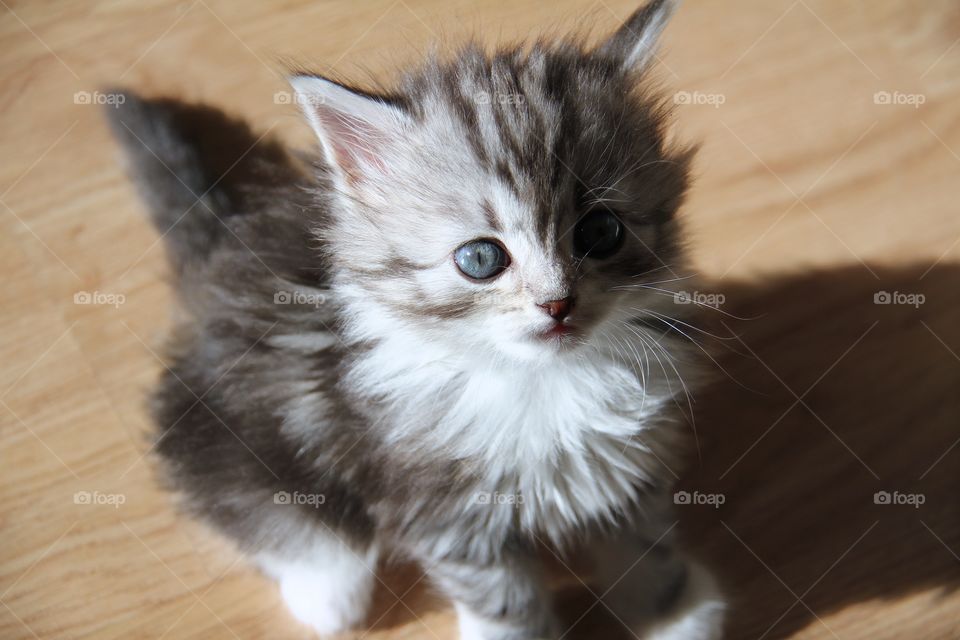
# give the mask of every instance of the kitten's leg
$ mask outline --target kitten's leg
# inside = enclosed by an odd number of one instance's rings
[[[613,536],[594,539],[591,552],[596,562],[600,591],[603,600],[617,616],[641,638],[648,640],[716,640],[721,638],[725,606],[720,590],[709,571],[680,552],[675,547],[670,523],[662,524],[643,523]]]
[[[556,638],[556,628],[548,592],[543,582],[539,564],[530,552],[506,550],[496,558],[446,557],[441,558],[419,555],[429,576],[454,602],[457,613],[461,640],[527,640]]]
[[[340,539],[332,533],[321,532],[303,549],[258,554],[257,561],[265,572],[277,580],[284,600],[294,617],[321,635],[332,634],[357,625],[365,619],[374,588],[377,552],[374,546],[363,548]]]

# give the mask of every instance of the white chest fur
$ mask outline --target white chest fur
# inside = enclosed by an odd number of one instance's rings
[[[669,379],[647,376],[645,387],[634,370],[616,359],[593,350],[577,351],[544,367],[448,359],[438,352],[435,360],[420,351],[417,364],[411,363],[409,351],[389,341],[380,344],[354,369],[352,377],[373,394],[390,399],[393,422],[387,435],[394,445],[449,458],[474,461],[482,476],[476,487],[476,498],[516,509],[510,518],[529,530],[539,530],[551,537],[562,538],[564,532],[593,518],[609,515],[632,499],[638,482],[664,477],[667,442],[673,440],[663,430],[674,428],[657,419],[673,401]]]

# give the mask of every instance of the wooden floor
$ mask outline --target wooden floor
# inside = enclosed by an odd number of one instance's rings
[[[703,143],[688,218],[698,267],[725,301],[717,315],[722,371],[716,385],[695,403],[700,455],[681,480],[685,491],[722,495],[722,506],[680,506],[682,535],[720,573],[733,601],[730,638],[960,638],[960,28],[960,6],[950,0],[687,0],[668,32],[658,74],[677,96],[677,134]],[[106,85],[202,99],[221,105],[299,144],[309,140],[292,107],[273,97],[284,88],[276,60],[289,57],[357,77],[383,74],[418,56],[438,38],[454,45],[473,33],[492,43],[587,24],[606,31],[631,11],[633,1],[423,0],[237,2],[228,0],[61,2],[0,2],[0,105],[3,151],[0,167],[0,470],[0,638],[294,638],[308,635],[286,615],[274,587],[210,534],[177,516],[151,476],[142,397],[162,366],[155,353],[169,323],[169,295],[160,247],[122,170],[95,103]],[[387,568],[370,624],[354,636],[381,639],[454,637],[454,615],[409,568]],[[558,601],[575,626],[567,638],[611,638],[626,634],[583,585],[558,565]],[[891,504],[876,504],[875,492],[889,492]]]

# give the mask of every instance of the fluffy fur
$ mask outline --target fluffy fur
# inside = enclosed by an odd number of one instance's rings
[[[676,215],[686,190],[690,152],[665,145],[665,104],[642,83],[672,3],[655,0],[594,50],[563,41],[501,51],[490,57],[470,47],[449,61],[430,60],[385,92],[367,92],[305,73],[291,79],[320,143],[320,156],[304,163],[214,109],[128,95],[110,117],[169,252],[184,317],[170,344],[171,365],[154,394],[158,452],[168,479],[190,510],[236,540],[275,578],[296,617],[324,634],[362,621],[379,552],[387,550],[420,560],[433,580],[456,602],[463,637],[496,640],[550,637],[559,632],[531,549],[538,538],[566,550],[579,543],[595,554],[599,581],[611,585],[609,601],[623,619],[656,638],[717,637],[722,603],[708,574],[675,551],[669,531],[671,481],[689,435],[680,407],[701,373],[696,349],[685,337],[671,292],[689,286]],[[622,248],[604,261],[573,256],[573,230],[587,211],[613,210],[626,229]],[[470,280],[458,272],[450,253],[475,238],[495,238],[510,253],[511,265],[488,283]],[[542,338],[555,323],[538,305],[567,297],[574,299],[570,335]]]

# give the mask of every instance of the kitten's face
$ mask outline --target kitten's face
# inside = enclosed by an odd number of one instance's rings
[[[686,186],[688,154],[665,150],[659,103],[634,91],[636,77],[614,59],[566,46],[504,53],[490,59],[471,49],[451,63],[431,66],[405,82],[388,104],[347,92],[356,102],[347,114],[320,113],[313,123],[336,135],[326,141],[341,170],[343,200],[325,237],[343,284],[369,307],[371,332],[389,331],[400,323],[453,348],[528,360],[547,359],[625,332],[625,321],[652,309],[669,307],[673,297],[638,285],[674,279],[683,269],[673,218]]]

